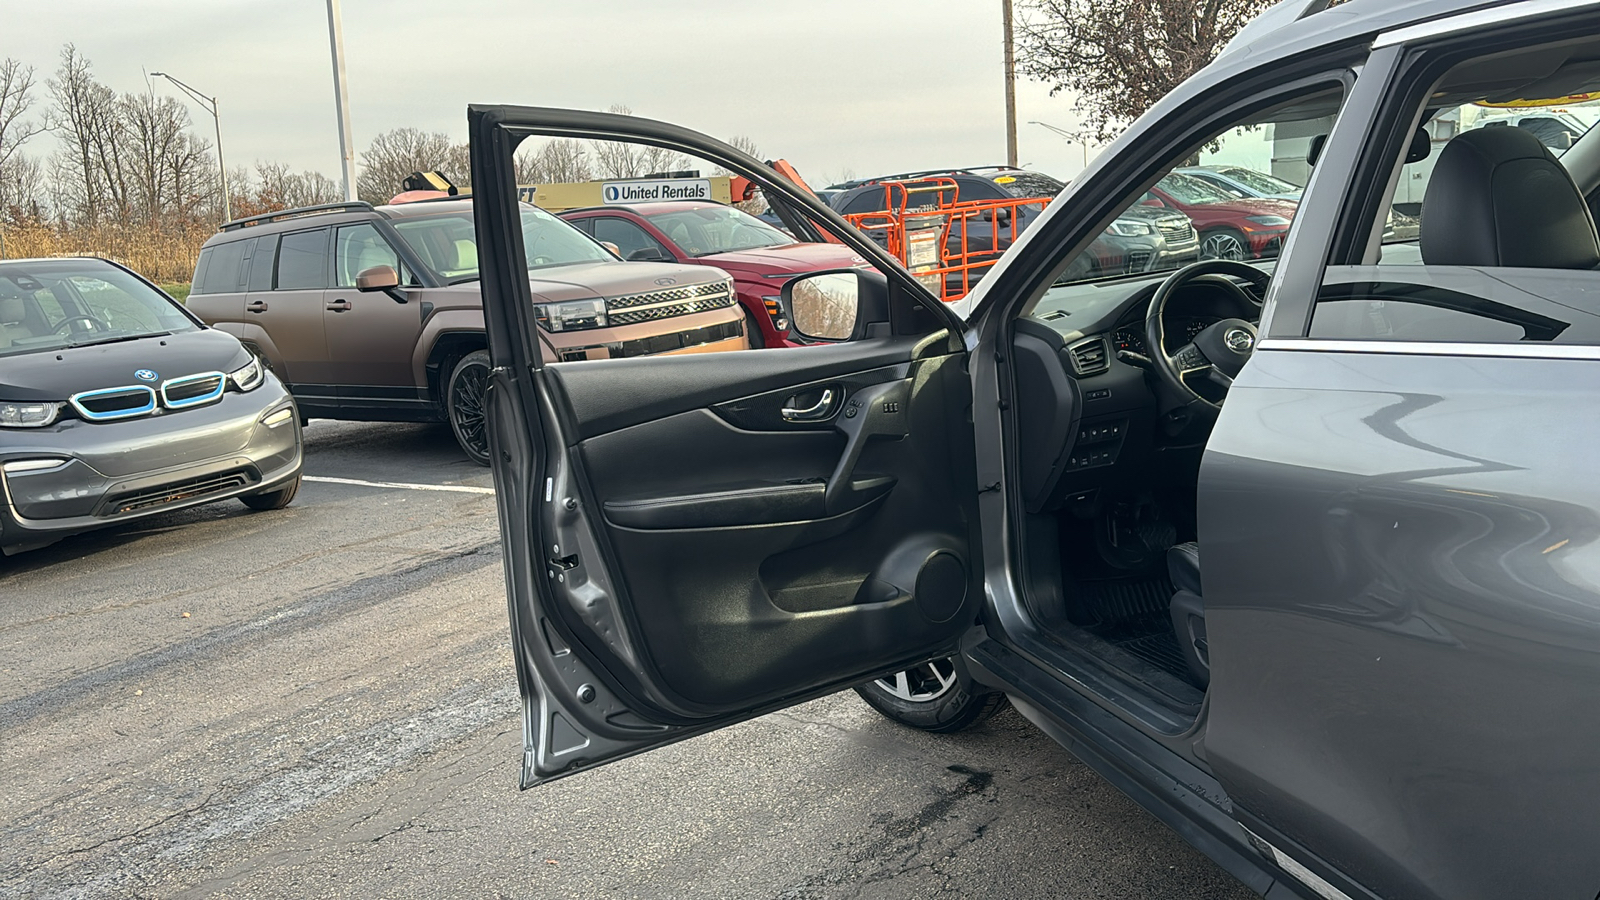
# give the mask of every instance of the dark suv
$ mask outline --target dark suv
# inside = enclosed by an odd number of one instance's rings
[[[187,306],[208,324],[233,334],[255,350],[289,387],[306,417],[391,421],[449,421],[464,450],[476,463],[488,464],[481,395],[488,371],[471,200],[454,199],[375,207],[358,202],[291,210],[231,222],[204,244]],[[712,267],[626,262],[564,221],[527,204],[520,208],[530,277],[537,307],[541,353],[550,362],[748,348],[742,317],[727,274]]]

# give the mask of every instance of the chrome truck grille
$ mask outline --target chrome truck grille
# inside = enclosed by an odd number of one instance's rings
[[[734,305],[735,299],[732,284],[729,280],[679,288],[672,288],[606,299],[607,319],[610,324],[633,324],[725,308]]]

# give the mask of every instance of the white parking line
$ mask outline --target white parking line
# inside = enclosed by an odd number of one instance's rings
[[[462,485],[436,485],[409,483],[379,482],[333,477],[303,475],[303,481],[340,484],[385,489],[398,489],[443,492],[453,492],[491,495],[495,493],[493,488]]]

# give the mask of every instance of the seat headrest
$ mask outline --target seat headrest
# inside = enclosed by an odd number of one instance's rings
[[[1487,266],[1586,269],[1600,265],[1600,242],[1585,199],[1564,167],[1533,134],[1519,127],[1495,127],[1470,130],[1452,139],[1441,152],[1425,194],[1419,244],[1425,265]]]
[[[21,322],[25,318],[26,313],[22,298],[18,297],[0,298],[0,324]]]

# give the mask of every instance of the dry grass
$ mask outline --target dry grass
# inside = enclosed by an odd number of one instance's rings
[[[115,260],[157,283],[186,283],[191,280],[201,244],[216,230],[211,226],[198,224],[161,230],[138,226],[118,224],[62,229],[46,224],[0,225],[0,257],[11,258],[70,256],[97,256]]]

